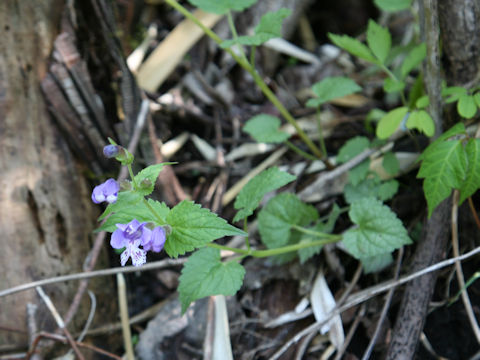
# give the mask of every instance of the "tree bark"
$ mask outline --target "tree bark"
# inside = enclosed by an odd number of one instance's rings
[[[443,115],[440,94],[439,65],[438,61],[440,54],[439,47],[438,28],[440,32],[443,46],[443,67],[448,85],[466,86],[473,81],[478,82],[478,77],[480,65],[480,4],[474,0],[443,0],[438,2],[434,0],[421,0],[423,31],[427,45],[426,71],[425,76],[426,90],[430,97],[430,102],[433,107],[430,111],[436,125],[436,136],[459,120],[457,116],[448,116],[448,112]],[[428,306],[434,290],[437,274],[431,273],[412,281],[407,285],[396,321],[386,359],[405,360],[414,358],[420,336],[427,316]],[[433,213],[430,219],[426,220],[424,233],[414,255],[411,271],[417,271],[438,262],[443,258],[449,236],[449,211],[451,207],[450,198],[440,204]]]
[[[84,176],[87,160],[91,170],[99,174],[104,166],[101,154],[104,136],[113,134],[88,75],[86,64],[73,68],[79,59],[59,66],[58,58],[62,59],[60,41],[75,48],[75,38],[66,36],[65,28],[74,29],[66,19],[82,16],[62,0],[2,0],[0,4],[0,22],[2,29],[0,60],[0,169],[0,245],[0,288],[3,289],[40,279],[80,271],[91,246],[96,212],[90,200],[91,189]],[[53,331],[56,327],[49,312],[41,303],[35,291],[31,290],[0,299],[0,351],[4,345],[27,346],[27,334],[5,329],[26,331],[26,303],[36,303],[40,306],[38,325],[40,330]],[[108,279],[92,280],[90,286],[97,298],[96,321],[104,321],[115,310],[115,302],[110,295],[113,289]],[[62,315],[68,309],[78,284],[71,282],[49,286],[44,289]],[[90,306],[86,298],[73,322],[71,331],[83,327]],[[66,82],[76,80],[75,86],[80,96],[76,105],[72,100],[75,94],[69,93]],[[84,122],[92,118],[89,126]],[[80,35],[88,38],[89,33]]]

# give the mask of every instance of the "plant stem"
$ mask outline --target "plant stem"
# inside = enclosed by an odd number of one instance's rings
[[[248,232],[248,228],[247,217],[245,217],[244,220],[244,232],[248,234],[247,235],[245,238],[245,243],[248,251],[250,251],[251,250],[250,245]]]
[[[250,255],[254,257],[260,258],[278,255],[290,252],[299,250],[305,248],[316,246],[320,246],[325,245],[329,243],[337,242],[343,238],[340,236],[338,236],[334,239],[329,239],[319,240],[308,243],[302,243],[296,244],[274,249],[264,250],[253,250]]]
[[[245,58],[238,55],[230,48],[223,49],[232,56],[237,63],[251,75],[264,94],[278,110],[283,117],[294,127],[298,135],[302,139],[316,157],[323,161],[328,169],[335,168],[328,160],[320,150],[310,139],[300,127],[294,118],[270,89],[255,69]],[[223,40],[211,30],[205,26],[190,12],[175,0],[165,0],[165,2],[177,10],[203,30],[206,35],[220,45]]]
[[[286,146],[287,146],[292,150],[301,156],[309,160],[315,161],[318,160],[317,158],[310,154],[302,150],[298,147],[289,141],[287,140],[284,141],[284,142]]]
[[[131,164],[128,164],[127,166],[130,177],[131,177],[133,186],[135,190],[139,190],[138,189],[135,179],[135,176],[134,176]]]
[[[322,152],[326,155],[327,153],[324,139],[323,132],[321,124],[321,120],[320,107],[317,107],[316,111],[317,117],[317,122],[319,137],[320,144]]]
[[[227,13],[227,18],[230,30],[231,30],[232,36],[243,59],[246,59],[246,56],[244,51],[242,45],[238,44],[237,42],[238,36],[235,25],[233,19],[232,13],[233,12],[229,11]]]
[[[337,235],[326,234],[331,238],[320,240],[314,241],[307,243],[300,243],[292,245],[282,247],[274,249],[262,250],[247,250],[229,247],[221,245],[214,243],[208,243],[206,246],[217,249],[230,251],[247,256],[250,256],[260,258],[278,255],[290,252],[299,250],[305,248],[316,246],[321,246],[330,243],[339,242],[343,236]]]
[[[297,225],[293,225],[292,228],[300,232],[320,238],[337,239],[337,241],[341,239],[341,236],[339,235],[332,234],[320,232],[305,228]]]
[[[399,80],[396,75],[392,72],[383,64],[379,64],[380,68],[384,71],[385,71],[388,76],[393,80],[397,82],[399,82]],[[399,92],[401,93],[400,94],[403,105],[407,106],[407,102],[403,90]]]

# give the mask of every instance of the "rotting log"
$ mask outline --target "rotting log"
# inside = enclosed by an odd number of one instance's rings
[[[79,37],[90,42],[93,33],[102,31],[101,27],[92,27],[86,32],[83,26],[72,26],[71,20],[89,22],[96,21],[92,15],[87,13],[87,0],[74,9],[75,2],[60,0],[0,0],[0,21],[2,33],[0,40],[0,150],[0,245],[0,290],[44,278],[81,271],[92,244],[92,232],[95,225],[96,210],[90,200],[90,187],[84,173],[102,173],[106,166],[101,157],[101,143],[105,136],[113,134],[112,124],[107,122],[99,96],[94,91],[88,67],[77,59],[61,57],[73,53]],[[26,314],[27,302],[39,305],[37,324],[39,330],[54,331],[56,327],[50,314],[40,301],[34,290],[0,298],[0,350],[9,347],[25,348],[27,344],[27,323]],[[92,280],[88,288],[96,295],[98,303],[95,318],[97,322],[112,321],[116,302],[112,298],[113,287],[109,278]],[[49,286],[44,289],[62,315],[66,312],[77,289],[77,281]],[[90,307],[88,297],[84,297],[81,306],[69,328],[72,332],[83,327]],[[79,96],[75,104],[75,94],[67,89],[68,83]],[[100,55],[95,59],[102,67]],[[106,258],[103,252],[101,262],[105,263]],[[104,72],[108,73],[108,66],[104,64]],[[116,112],[116,105],[109,111]]]

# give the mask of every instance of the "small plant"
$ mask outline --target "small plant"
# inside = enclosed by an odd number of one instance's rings
[[[147,197],[153,192],[156,179],[166,163],[149,166],[135,175],[132,170],[133,155],[111,140],[104,150],[105,156],[114,157],[129,169],[130,180],[118,184],[111,179],[93,189],[92,200],[96,203],[104,201],[109,203],[99,220],[105,220],[98,230],[112,232],[111,244],[114,249],[122,249],[121,260],[122,267],[131,257],[133,265],[140,266],[147,261],[147,251],[164,251],[173,258],[192,252],[182,271],[178,288],[183,313],[193,301],[209,295],[233,295],[241,288],[245,272],[241,262],[246,257],[273,257],[278,263],[298,257],[302,263],[321,251],[326,243],[340,243],[344,250],[362,263],[366,272],[377,271],[392,261],[391,252],[411,242],[408,232],[392,210],[384,203],[395,195],[399,186],[396,180],[382,180],[370,170],[370,163],[367,159],[349,171],[349,182],[343,191],[348,207],[341,209],[335,205],[327,217],[321,220],[316,209],[289,192],[280,192],[259,209],[261,201],[265,195],[294,181],[296,177],[275,167],[263,171],[247,183],[237,196],[234,206],[237,212],[232,222],[243,222],[243,229],[237,228],[210,211],[190,201],[183,201],[171,209],[163,203]],[[397,131],[418,131],[431,138],[435,132],[434,123],[427,110],[429,99],[423,93],[421,74],[411,75],[426,56],[425,44],[412,44],[395,68],[392,61],[399,53],[392,51],[391,33],[371,19],[368,25],[365,44],[349,36],[329,34],[333,43],[386,74],[383,87],[386,93],[398,95],[403,105],[381,115],[376,128],[377,139],[373,141],[361,136],[349,140],[340,150],[336,159],[336,165],[348,162],[361,152],[383,143]],[[258,114],[246,123],[244,130],[257,141],[278,144],[283,143],[308,160],[322,160],[327,168],[333,168],[321,135],[319,147],[304,133],[292,116],[268,87],[255,69],[255,48],[270,39],[281,35],[281,24],[290,11],[283,9],[263,16],[253,35],[238,35],[233,22],[232,11],[241,11],[254,4],[257,0],[189,0],[192,4],[206,11],[227,15],[233,38],[224,40],[205,27],[186,9],[174,0],[165,1],[197,24],[245,69],[287,122],[291,123],[310,152],[306,152],[288,140],[290,135],[280,130],[281,118],[266,114]],[[426,149],[419,158],[422,163],[417,177],[424,179],[424,189],[430,216],[436,206],[455,189],[460,189],[460,203],[470,196],[480,187],[480,140],[468,136],[464,126],[461,122],[443,134]],[[312,92],[315,96],[305,104],[318,110],[329,100],[362,91],[361,87],[347,77],[329,77],[313,85]],[[466,117],[472,117],[480,105],[478,89],[448,88],[443,91],[448,101],[458,101],[459,114]],[[264,249],[254,249],[249,242],[248,218],[257,210],[258,228]],[[399,163],[394,154],[388,151],[383,157],[383,168],[393,177],[399,173]],[[226,236],[245,236],[245,248],[232,248],[213,242]],[[341,234],[332,234],[337,219],[342,212],[347,212],[353,226]],[[389,10],[408,7],[412,1],[377,1],[378,5]],[[219,250],[228,250],[237,255],[223,260]]]

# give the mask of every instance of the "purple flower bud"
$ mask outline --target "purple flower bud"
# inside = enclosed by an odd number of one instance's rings
[[[113,179],[108,179],[107,181],[95,187],[92,193],[92,201],[97,204],[106,201],[109,203],[114,203],[117,199],[118,195],[119,187],[118,183]]]
[[[138,248],[141,245],[145,246],[152,238],[152,231],[145,227],[146,223],[141,223],[135,219],[127,224],[116,224],[117,228],[112,235],[110,243],[113,248],[120,249],[125,247],[125,251],[121,255],[121,264],[123,267],[131,256],[133,266],[140,266],[146,263],[146,250]]]
[[[159,252],[163,249],[166,239],[166,234],[164,228],[160,226],[153,228],[153,230],[151,236],[150,241],[146,243],[143,245],[143,249],[147,251],[151,250],[155,252]]]
[[[104,154],[107,158],[111,158],[117,156],[119,153],[119,149],[120,147],[116,145],[108,145],[103,148],[103,152]]]

